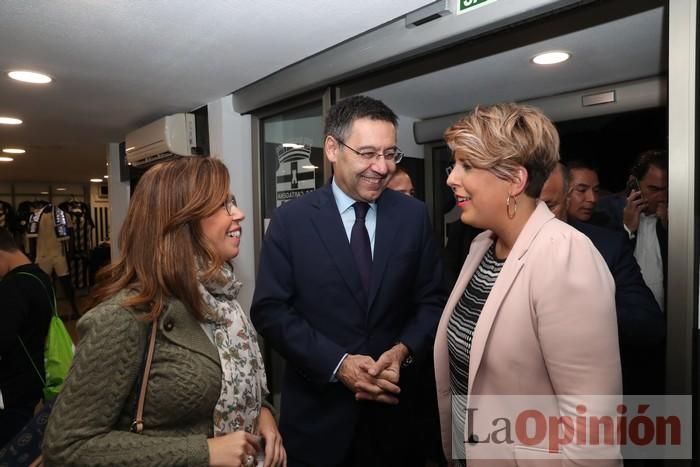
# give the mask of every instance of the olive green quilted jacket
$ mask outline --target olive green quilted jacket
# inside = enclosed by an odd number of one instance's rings
[[[136,319],[135,312],[119,305],[125,294],[121,293],[86,313],[77,326],[81,337],[70,373],[50,417],[44,440],[43,452],[45,464],[51,466],[208,466],[207,438],[213,435],[212,415],[220,392],[221,372],[218,353],[198,323],[178,300],[171,301],[160,318],[155,350],[144,408],[144,431],[141,435],[129,432],[137,400],[135,384],[145,350],[149,324]]]

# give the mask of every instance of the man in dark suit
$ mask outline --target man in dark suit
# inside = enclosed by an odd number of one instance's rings
[[[663,357],[664,353],[665,329],[664,317],[650,290],[645,284],[629,243],[622,233],[567,218],[567,180],[569,180],[566,167],[560,163],[550,176],[543,187],[540,198],[560,220],[567,222],[588,237],[603,257],[615,281],[616,293],[616,305],[624,394],[662,394],[664,389]]]
[[[291,466],[417,466],[425,465],[415,407],[416,368],[429,355],[445,297],[442,281],[442,264],[424,203],[385,187],[402,155],[396,144],[397,117],[383,102],[359,95],[339,102],[330,110],[325,123],[324,153],[335,169],[332,183],[280,207],[269,225],[262,248],[251,317],[258,331],[287,361],[282,391],[280,427]]]
[[[667,284],[668,220],[668,152],[651,150],[640,153],[632,167],[628,181],[628,188],[624,195],[614,195],[601,199],[598,205],[598,210],[607,217],[607,222],[602,226],[625,232],[634,251],[634,255],[640,266],[645,282],[654,295],[662,310],[665,310],[665,292]]]
[[[600,186],[597,168],[585,159],[579,159],[567,162],[568,182],[567,196],[568,200],[567,218],[581,222],[591,222],[595,207],[599,199]]]

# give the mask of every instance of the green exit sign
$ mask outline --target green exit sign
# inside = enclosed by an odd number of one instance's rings
[[[474,9],[496,1],[497,0],[458,0],[459,4],[458,10],[457,14],[465,13]]]

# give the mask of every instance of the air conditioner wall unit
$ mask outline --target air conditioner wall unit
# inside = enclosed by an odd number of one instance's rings
[[[192,113],[178,113],[161,118],[141,128],[129,133],[126,138],[126,160],[135,167],[144,166],[176,155],[183,156],[190,156],[198,153],[196,142],[195,118]]]

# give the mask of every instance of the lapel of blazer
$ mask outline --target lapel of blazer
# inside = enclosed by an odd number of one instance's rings
[[[312,214],[311,218],[313,225],[326,249],[329,256],[335,264],[338,272],[350,289],[352,296],[363,309],[367,306],[367,295],[362,284],[340,215],[330,185],[326,184],[318,190],[318,196],[315,204],[316,212]]]
[[[182,347],[201,354],[209,358],[220,365],[220,360],[218,352],[215,346],[209,339],[199,322],[188,312],[184,304],[178,300],[171,300],[168,304],[166,309],[159,320],[159,329],[162,335],[167,339]]]
[[[438,382],[445,381],[446,396],[449,394],[449,360],[447,337],[447,329],[450,318],[468,283],[489,247],[493,241],[493,233],[489,231],[485,231],[478,235],[471,244],[469,252],[443,311],[436,334],[436,340],[434,352],[435,368]]]
[[[502,304],[525,262],[525,256],[534,239],[545,223],[555,217],[542,202],[538,202],[537,207],[519,235],[501,270],[485,303],[477,322],[471,344],[468,387],[468,395],[472,394],[473,383],[478,372],[488,338],[490,334],[490,330]]]
[[[377,202],[375,241],[370,281],[370,292],[368,304],[368,310],[370,309],[376,297],[382,282],[382,278],[385,272],[390,257],[393,251],[394,240],[399,230],[398,212],[389,196],[381,195]]]

